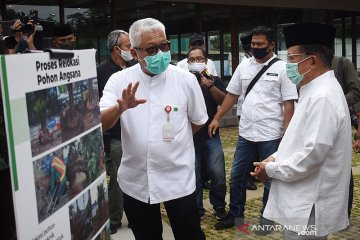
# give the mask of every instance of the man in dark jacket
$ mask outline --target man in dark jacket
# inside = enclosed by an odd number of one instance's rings
[[[122,154],[120,121],[118,121],[114,127],[104,132],[103,136],[106,156],[105,158],[106,162],[106,168],[107,176],[110,178],[108,187],[109,193],[109,197],[110,227],[111,234],[116,233],[118,228],[121,227],[121,222],[123,214],[123,194],[117,182],[117,171],[120,165]],[[132,57],[130,53],[130,48],[131,46],[128,34],[127,32],[120,30],[116,30],[111,32],[108,36],[107,46],[111,54],[108,60],[97,68],[97,72],[99,92],[101,98],[105,84],[113,73],[120,71],[135,64],[136,62]]]

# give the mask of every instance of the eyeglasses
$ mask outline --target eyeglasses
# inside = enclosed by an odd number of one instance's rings
[[[165,43],[162,43],[156,46],[152,46],[147,48],[143,48],[135,47],[133,48],[142,51],[146,51],[149,56],[153,56],[153,55],[157,54],[158,50],[161,50],[162,52],[166,52],[170,50],[170,41],[166,41]]]
[[[204,63],[205,62],[205,58],[201,57],[197,57],[195,58],[189,58],[187,62],[190,63],[196,63],[194,62],[199,63]]]
[[[294,57],[299,56],[305,56],[309,54],[306,53],[297,53],[293,54],[288,54],[287,56],[287,60],[288,62],[292,62],[294,59]]]

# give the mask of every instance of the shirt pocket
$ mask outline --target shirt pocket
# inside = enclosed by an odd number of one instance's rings
[[[180,104],[174,104],[172,105],[171,106],[171,110],[169,113],[169,119],[170,123],[177,125],[181,124],[181,122],[183,122],[186,117],[186,105]]]
[[[251,75],[241,75],[240,78],[241,85],[242,89],[242,93],[245,94],[248,87],[252,80],[253,79]]]
[[[276,91],[279,81],[279,76],[273,76],[265,75],[261,80],[261,91],[268,93],[270,93],[274,91]]]

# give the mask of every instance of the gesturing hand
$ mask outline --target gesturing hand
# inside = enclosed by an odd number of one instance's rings
[[[255,162],[254,165],[255,165],[255,169],[254,172],[251,172],[250,175],[254,177],[258,180],[264,182],[269,178],[265,170],[265,166],[269,163],[267,162]]]
[[[135,94],[139,85],[139,82],[136,82],[134,86],[132,86],[132,82],[131,84],[130,82],[127,88],[123,90],[122,94],[122,98],[117,100],[119,107],[121,113],[130,108],[133,108],[137,106],[146,102],[146,99],[136,99]]]

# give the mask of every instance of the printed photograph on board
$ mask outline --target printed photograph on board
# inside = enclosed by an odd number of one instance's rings
[[[95,126],[100,123],[100,112],[98,104],[99,98],[97,82],[97,79],[88,79],[88,80],[76,82],[76,83],[67,84],[66,86],[68,94],[68,98],[66,98],[65,107],[62,111],[60,120],[62,125],[62,140],[66,141]]]
[[[100,128],[98,128],[79,139],[33,162],[34,180],[36,193],[38,217],[40,223],[55,212],[80,193],[90,184],[100,176],[105,170],[105,165],[104,161],[102,137]]]
[[[98,92],[97,79],[93,78],[77,82],[32,92],[26,94],[27,110],[28,114],[32,155],[33,157],[54,147],[86,131],[100,123],[100,113],[98,103],[99,97]]]
[[[108,194],[106,182],[106,181],[105,177],[103,180],[99,182],[99,184],[93,186],[90,191],[91,196],[92,208],[92,220],[93,232],[95,233],[99,231],[99,230],[105,223],[109,217],[109,207]]]
[[[90,189],[86,191],[78,198],[73,203],[69,205],[69,215],[70,219],[71,237],[72,240],[85,240],[90,239],[94,236],[92,229],[93,229],[92,224],[92,211],[91,200]]]
[[[26,98],[28,117],[30,133],[32,156],[35,156],[56,146],[62,143],[61,133],[61,129],[60,116],[62,110],[61,101],[59,97],[61,94],[61,87],[53,87],[50,88],[28,93],[26,94]]]
[[[37,204],[39,223],[51,215],[69,201],[71,200],[70,191],[69,193],[68,184],[67,171],[66,166],[67,162],[66,158],[68,153],[66,152],[64,153],[65,148],[61,148],[34,162],[33,163]]]

